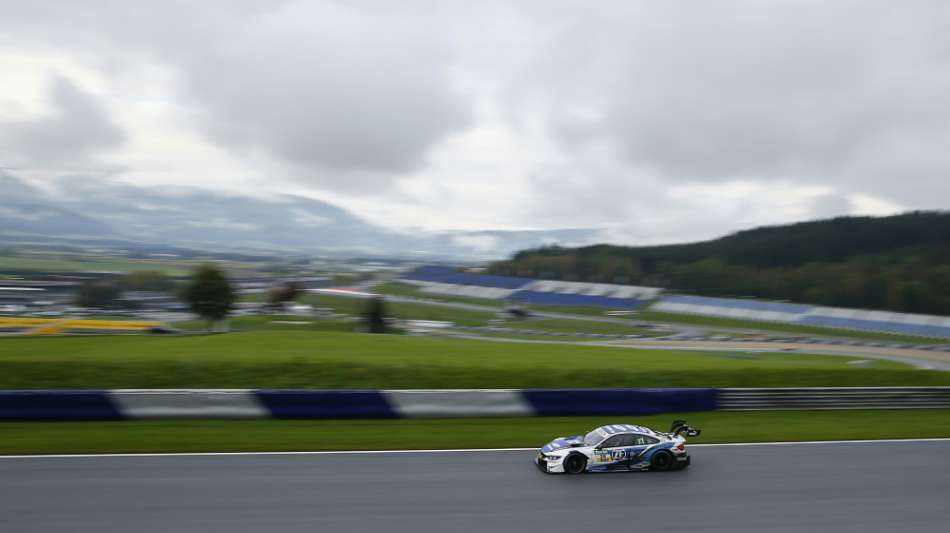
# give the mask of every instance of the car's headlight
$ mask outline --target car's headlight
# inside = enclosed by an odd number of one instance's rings
[[[544,458],[548,461],[559,461],[563,458],[561,456],[551,455],[545,455]]]

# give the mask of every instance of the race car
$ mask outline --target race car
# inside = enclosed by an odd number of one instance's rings
[[[659,471],[683,469],[690,465],[691,460],[686,450],[686,437],[698,436],[701,430],[690,427],[684,420],[674,420],[669,433],[660,433],[646,427],[628,424],[605,425],[597,428],[584,435],[557,438],[540,449],[535,459],[537,465],[544,473],[560,473],[577,474],[585,472],[624,471],[641,471],[648,470]]]

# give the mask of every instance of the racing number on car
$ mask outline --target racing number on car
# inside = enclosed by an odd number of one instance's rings
[[[612,462],[621,461],[625,459],[627,455],[627,451],[622,448],[614,449],[602,450],[595,452],[594,459],[599,462]]]

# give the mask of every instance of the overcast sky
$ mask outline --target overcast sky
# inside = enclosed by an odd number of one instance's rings
[[[0,0],[0,166],[52,191],[61,180],[119,181],[139,185],[194,186],[257,195],[293,193],[331,201],[379,224],[432,229],[534,229],[602,226],[614,242],[653,243],[705,238],[756,225],[846,214],[887,214],[905,210],[947,208],[950,189],[950,3],[943,1],[594,1],[236,1],[86,1]]]

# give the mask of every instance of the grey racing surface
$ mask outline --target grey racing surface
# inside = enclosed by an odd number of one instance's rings
[[[362,532],[483,532],[682,531],[742,532],[767,531],[879,532],[946,531],[950,518],[950,441],[885,442],[693,447],[693,466],[681,472],[589,474],[576,476],[544,475],[532,465],[533,451],[509,451],[311,455],[280,455],[0,458],[0,532]]]

